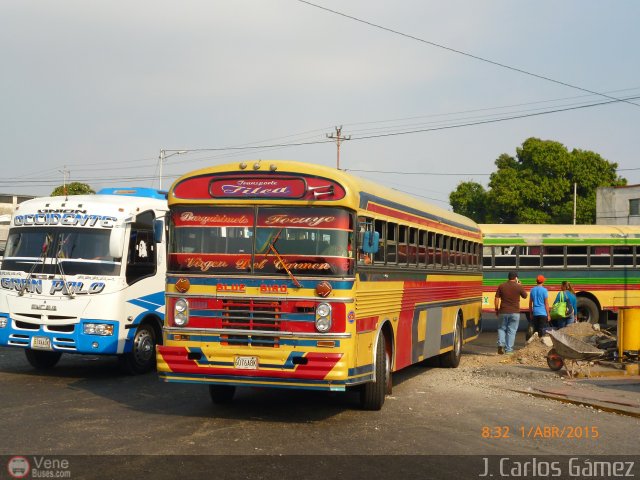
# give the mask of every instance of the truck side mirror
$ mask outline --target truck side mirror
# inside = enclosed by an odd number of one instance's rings
[[[374,254],[378,252],[379,248],[379,236],[380,238],[379,232],[375,231],[365,231],[363,235],[361,246],[364,253]]]
[[[153,226],[154,235],[154,239],[155,243],[162,243],[163,236],[164,230],[164,222],[162,219],[158,218],[159,219],[154,219]]]
[[[109,242],[109,255],[114,258],[123,258],[124,239],[124,235],[125,229],[121,227],[115,227],[111,232]]]

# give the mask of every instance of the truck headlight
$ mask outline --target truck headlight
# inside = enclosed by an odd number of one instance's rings
[[[0,328],[4,328],[6,327],[8,322],[7,321],[7,317],[0,317]]]
[[[114,328],[112,324],[94,323],[85,323],[83,327],[84,334],[89,335],[108,336],[113,335]]]
[[[189,307],[188,302],[185,298],[181,298],[176,301],[174,308],[174,321],[175,325],[180,326],[185,326],[188,324],[189,316]]]
[[[326,332],[330,330],[332,324],[332,320],[331,316],[332,310],[331,305],[327,303],[320,303],[316,308],[316,312],[315,327],[318,332],[322,333]]]

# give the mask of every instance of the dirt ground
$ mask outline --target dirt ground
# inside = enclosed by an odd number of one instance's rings
[[[488,365],[505,364],[516,364],[534,367],[541,367],[548,368],[546,357],[552,346],[551,340],[548,335],[543,338],[539,338],[535,333],[528,343],[522,348],[514,350],[514,355],[474,355],[467,358],[462,367],[467,368],[476,368]],[[574,323],[558,331],[570,335],[584,341],[588,341],[595,336],[608,336],[606,332],[600,331],[598,325],[594,330],[594,325],[587,323]]]

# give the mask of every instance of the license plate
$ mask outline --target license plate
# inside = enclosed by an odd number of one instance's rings
[[[234,362],[235,368],[239,369],[243,369],[254,370],[258,369],[258,357],[252,356],[236,356]]]
[[[46,337],[43,337],[35,336],[31,338],[31,345],[30,345],[32,349],[47,350],[52,350],[52,348],[50,338]]]

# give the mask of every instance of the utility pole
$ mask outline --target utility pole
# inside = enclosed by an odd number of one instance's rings
[[[574,193],[573,212],[573,225],[576,225],[577,205],[577,184],[578,183],[574,182]]]
[[[163,166],[167,158],[172,157],[170,156],[183,154],[189,152],[189,150],[169,150],[161,149],[159,156],[159,189],[162,190],[163,170]],[[166,154],[167,151],[173,153]]]
[[[326,137],[330,139],[335,139],[337,147],[337,169],[340,169],[340,146],[342,141],[350,140],[352,135],[346,136],[341,136],[342,126],[339,127],[335,127],[336,132],[335,137],[333,133],[331,134],[326,134]]]
[[[58,171],[63,174],[63,192],[64,196],[67,196],[67,178],[69,174],[70,176],[70,172],[64,164],[63,169]]]

